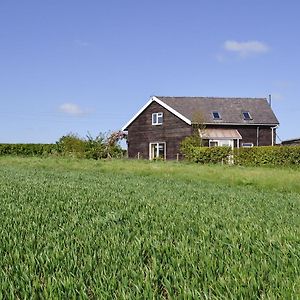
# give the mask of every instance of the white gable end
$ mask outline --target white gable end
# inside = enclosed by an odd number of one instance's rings
[[[149,99],[149,100],[131,119],[123,126],[121,130],[123,131],[141,114],[152,102],[156,102],[163,107],[182,120],[189,125],[193,124],[192,123],[191,120],[190,120],[166,104],[158,98],[154,96]]]

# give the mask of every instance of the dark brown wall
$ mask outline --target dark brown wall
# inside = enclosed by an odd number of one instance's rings
[[[147,159],[149,158],[149,143],[156,142],[166,142],[166,155],[167,159],[176,159],[176,156],[179,151],[179,144],[184,138],[192,134],[192,127],[155,102],[152,102],[134,121],[128,128],[128,156],[131,158],[136,158],[139,152],[141,157]],[[152,125],[152,113],[156,113],[159,112],[163,112],[163,125]]]
[[[272,144],[272,130],[270,126],[250,126],[252,125],[242,126],[235,126],[227,125],[226,127],[224,126],[208,126],[205,128],[220,128],[237,129],[241,136],[242,136],[242,140],[240,140],[240,147],[242,143],[253,143],[254,146],[257,146],[257,142],[258,142],[258,146],[271,146]],[[274,146],[275,144],[276,130],[274,130]],[[258,127],[258,137],[257,134],[257,127]]]

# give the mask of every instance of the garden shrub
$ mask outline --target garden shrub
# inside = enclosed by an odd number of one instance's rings
[[[0,156],[6,155],[27,156],[46,156],[48,155],[57,153],[57,145],[55,144],[0,144]]]
[[[184,154],[185,158],[186,158],[190,161],[203,164],[210,163],[208,164],[226,163],[230,163],[232,160],[232,151],[230,147],[201,147],[189,146]]]
[[[85,140],[84,139],[75,134],[71,133],[60,138],[56,144],[0,144],[0,156],[6,155],[19,156],[46,156],[53,155],[66,156],[78,158],[98,159],[109,158],[118,158],[123,157],[123,151],[116,141],[109,140],[110,136],[106,137],[103,133],[93,139],[89,134]]]
[[[276,166],[291,166],[300,164],[300,146],[280,146],[276,147],[272,146],[265,146],[263,147],[241,148],[234,150],[234,156],[235,164],[246,166],[261,166],[265,165]]]
[[[203,164],[208,163],[232,163],[243,166],[291,166],[300,165],[300,146],[264,146],[248,148],[241,148],[232,150],[230,147],[205,147],[195,146],[192,139],[185,139],[181,144],[181,151],[185,158],[190,161]]]

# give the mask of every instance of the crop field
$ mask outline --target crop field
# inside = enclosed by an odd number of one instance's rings
[[[8,158],[0,158],[0,230],[1,234],[0,251],[0,299],[300,299],[300,169],[245,168],[229,166],[203,166],[171,162],[125,161],[95,161],[52,158]]]

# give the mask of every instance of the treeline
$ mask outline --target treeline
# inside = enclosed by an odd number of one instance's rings
[[[118,141],[123,138],[122,133],[117,132],[110,134],[100,134],[94,138],[88,134],[84,139],[75,134],[69,134],[62,137],[55,143],[51,144],[0,144],[0,155],[25,156],[65,156],[79,158],[104,159],[105,158],[118,158],[123,157],[124,151],[119,145]]]

